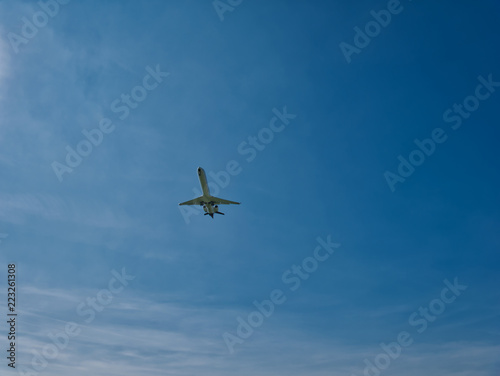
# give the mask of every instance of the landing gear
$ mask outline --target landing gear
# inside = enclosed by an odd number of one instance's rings
[[[224,213],[220,212],[219,211],[218,205],[215,205],[214,208],[214,212],[218,214],[225,215]]]
[[[225,214],[219,211],[218,205],[214,204],[216,203],[212,201],[207,203],[203,201],[201,201],[200,204],[203,207],[204,213],[205,211],[204,215],[210,215],[212,219],[215,212],[216,214],[225,215]]]

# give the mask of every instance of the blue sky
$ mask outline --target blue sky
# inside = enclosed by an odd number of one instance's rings
[[[0,274],[5,282],[8,263],[16,263],[18,283],[16,371],[2,363],[2,374],[67,375],[341,375],[499,375],[500,222],[498,136],[500,81],[498,42],[500,5],[492,0],[478,2],[368,1],[287,1],[223,1],[218,13],[211,1],[73,1],[50,8],[54,15],[44,17],[37,2],[0,1],[0,168],[3,176],[0,194]],[[213,220],[195,210],[183,213],[176,204],[193,198],[199,186],[195,168],[202,166],[208,174],[223,171],[231,160],[240,167],[217,196],[241,202]],[[53,163],[66,164],[67,147],[74,149],[104,120],[112,121],[101,139],[78,165],[58,179]],[[238,325],[257,309],[253,302],[268,300],[276,289],[286,298],[245,338],[237,337]],[[293,292],[283,273],[305,264],[316,266]],[[393,357],[380,345],[397,341],[406,332],[412,341]],[[440,131],[443,135],[426,156],[415,144]],[[291,116],[280,132],[267,131],[277,111]],[[333,253],[321,247],[322,261],[314,258],[319,238],[340,244]],[[121,115],[122,95],[146,96]],[[23,36],[24,19],[39,24],[37,35]],[[410,154],[417,165],[406,177],[398,174],[399,163],[409,164]],[[442,117],[448,109],[462,120],[458,130]],[[368,46],[359,46],[358,31],[372,33]],[[1,325],[2,348],[7,346],[7,325]],[[341,43],[358,50],[346,59]],[[385,26],[374,24],[373,11],[387,21]],[[69,322],[79,326],[71,336],[64,332]],[[240,339],[228,346],[224,332]],[[400,179],[391,186],[386,177],[388,172]],[[92,309],[88,299],[106,302]],[[470,109],[460,116],[455,104]],[[248,146],[254,136],[260,146]]]

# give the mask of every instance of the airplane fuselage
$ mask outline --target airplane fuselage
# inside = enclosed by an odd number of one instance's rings
[[[205,172],[203,168],[199,167],[197,168],[200,184],[202,189],[203,195],[203,196],[208,197],[210,197],[210,193],[209,189]]]
[[[202,189],[203,195],[202,197],[204,198],[202,205],[205,212],[205,215],[209,215],[213,218],[214,213],[218,211],[218,206],[213,204],[210,200],[210,196],[211,197],[209,189],[205,172],[203,168],[199,167],[198,168],[197,170],[200,183]]]

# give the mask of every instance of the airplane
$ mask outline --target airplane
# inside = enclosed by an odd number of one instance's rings
[[[241,203],[218,198],[210,195],[209,187],[208,186],[205,172],[203,168],[199,167],[198,166],[197,171],[203,193],[203,195],[194,199],[178,204],[181,205],[202,205],[205,212],[204,215],[210,215],[211,218],[214,218],[214,214],[224,215],[225,214],[219,211],[218,205],[225,204],[235,204],[239,205]]]

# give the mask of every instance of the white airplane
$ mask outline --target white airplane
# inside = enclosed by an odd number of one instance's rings
[[[215,197],[210,195],[209,188],[207,182],[205,171],[200,166],[197,170],[201,186],[202,187],[203,195],[192,200],[181,203],[179,205],[202,205],[205,212],[204,216],[205,215],[209,215],[213,218],[214,213],[223,215],[225,214],[219,211],[218,205],[223,204],[241,204],[238,202],[230,201]]]

